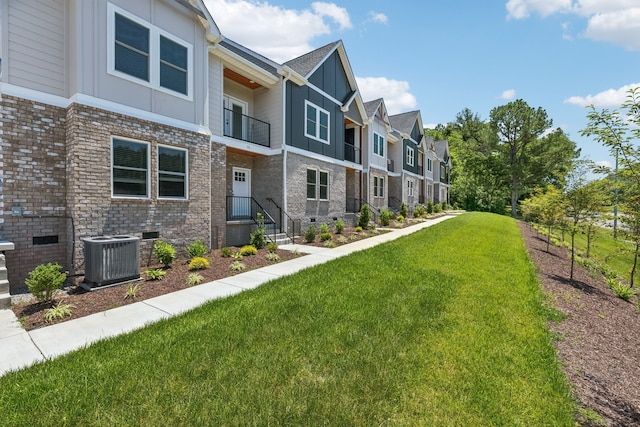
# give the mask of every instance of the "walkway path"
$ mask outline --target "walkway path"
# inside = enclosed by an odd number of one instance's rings
[[[11,310],[0,310],[0,375],[79,349],[99,340],[133,331],[154,322],[171,317],[197,307],[209,301],[234,295],[246,290],[255,288],[267,282],[334,259],[390,241],[451,218],[451,214],[426,221],[412,226],[382,234],[331,249],[299,245],[283,245],[279,248],[291,250],[297,249],[307,255],[212,282],[196,286],[84,317],[29,331],[24,330]]]

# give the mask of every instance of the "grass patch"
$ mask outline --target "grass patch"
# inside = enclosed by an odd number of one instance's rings
[[[488,214],[466,214],[397,240],[295,274],[227,299],[213,302],[184,315],[94,345],[89,348],[0,378],[0,425],[68,424],[80,425],[573,425],[575,406],[556,359],[551,336],[544,324],[548,314],[515,221],[509,218]]]

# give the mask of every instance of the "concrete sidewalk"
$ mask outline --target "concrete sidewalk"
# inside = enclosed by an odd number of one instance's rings
[[[267,282],[334,259],[390,241],[451,218],[450,214],[417,224],[331,249],[300,245],[283,245],[279,248],[290,250],[296,249],[308,255],[222,279],[91,315],[27,332],[20,325],[12,310],[0,310],[0,375],[85,347],[96,341],[126,333],[195,308],[209,301],[234,295],[249,289],[255,288]]]

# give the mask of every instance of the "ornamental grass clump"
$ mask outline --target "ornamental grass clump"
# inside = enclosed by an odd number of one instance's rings
[[[38,301],[42,302],[51,301],[56,290],[60,290],[67,277],[66,273],[60,271],[61,267],[58,263],[48,263],[39,265],[29,273],[29,275],[25,282],[30,292]]]
[[[60,301],[57,305],[44,311],[44,320],[48,323],[54,322],[54,321],[63,319],[65,317],[72,315],[72,309],[76,307],[71,304],[67,304]]]
[[[162,280],[166,274],[166,271],[162,269],[149,269],[145,271],[145,273],[149,280]]]

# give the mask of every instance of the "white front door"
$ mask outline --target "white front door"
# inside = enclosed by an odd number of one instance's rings
[[[250,217],[251,213],[251,170],[249,169],[233,167],[232,171],[233,175],[233,182],[232,193],[233,197],[232,214],[233,218],[246,217]]]

